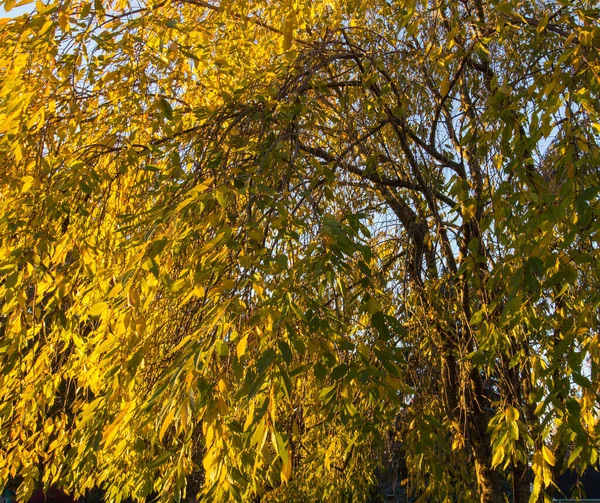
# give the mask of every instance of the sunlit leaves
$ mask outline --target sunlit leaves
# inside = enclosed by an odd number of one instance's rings
[[[18,475],[26,492],[42,481],[80,492],[102,486],[110,501],[156,495],[164,501],[197,491],[206,500],[367,500],[383,462],[397,454],[407,471],[409,490],[429,500],[486,501],[484,485],[497,483],[497,494],[529,469],[534,476],[533,499],[552,486],[554,476],[564,469],[597,463],[598,299],[598,95],[597,12],[572,2],[443,2],[198,2],[187,0],[166,4],[111,2],[37,4],[35,12],[0,24],[0,359],[0,486]]]

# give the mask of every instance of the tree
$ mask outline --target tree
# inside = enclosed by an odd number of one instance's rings
[[[39,485],[57,485],[78,493],[101,486],[111,501],[156,496],[162,501],[181,500],[196,480],[204,500],[334,501],[371,498],[389,439],[402,441],[409,490],[426,501],[547,501],[559,473],[596,464],[600,431],[598,406],[599,202],[599,10],[589,1],[371,1],[263,2],[186,0],[153,2],[61,1],[37,4],[32,14],[0,21],[0,189],[0,359],[0,484],[17,477],[24,495]]]

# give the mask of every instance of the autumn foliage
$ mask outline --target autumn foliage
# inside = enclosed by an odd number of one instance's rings
[[[39,487],[58,486],[75,495],[102,487],[107,501],[140,500],[178,501],[196,495],[204,501],[368,501],[377,498],[380,475],[393,457],[400,460],[406,490],[423,501],[535,503],[550,498],[559,474],[597,464],[600,438],[598,372],[600,185],[600,12],[593,1],[448,0],[366,1],[59,0],[32,4],[30,14],[0,20],[0,483],[16,482],[23,497]]]

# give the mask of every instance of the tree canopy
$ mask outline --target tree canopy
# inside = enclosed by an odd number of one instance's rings
[[[100,487],[109,499],[176,501],[194,494],[206,501],[364,501],[374,497],[379,473],[399,451],[407,490],[424,501],[547,502],[562,471],[596,465],[600,438],[598,368],[600,185],[600,11],[595,2],[582,0],[318,0],[314,1],[176,0],[43,0],[28,14],[0,22],[0,485],[17,480],[22,497],[40,486],[58,486],[77,494]]]

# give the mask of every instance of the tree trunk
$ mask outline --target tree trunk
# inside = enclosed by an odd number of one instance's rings
[[[501,476],[495,471],[490,469],[491,463],[491,448],[484,445],[480,445],[475,448],[475,469],[478,487],[479,497],[480,503],[505,503],[503,480]]]
[[[513,478],[512,482],[514,503],[528,503],[531,493],[531,474],[527,466],[522,463],[518,463],[513,469]]]
[[[491,469],[492,463],[492,454],[491,439],[488,431],[489,417],[484,405],[488,399],[485,394],[481,376],[475,369],[471,369],[470,376],[471,376],[473,399],[470,404],[470,408],[472,416],[471,433],[471,438],[475,463],[475,472],[477,481],[480,503],[505,503],[505,488],[504,479],[498,471]]]

